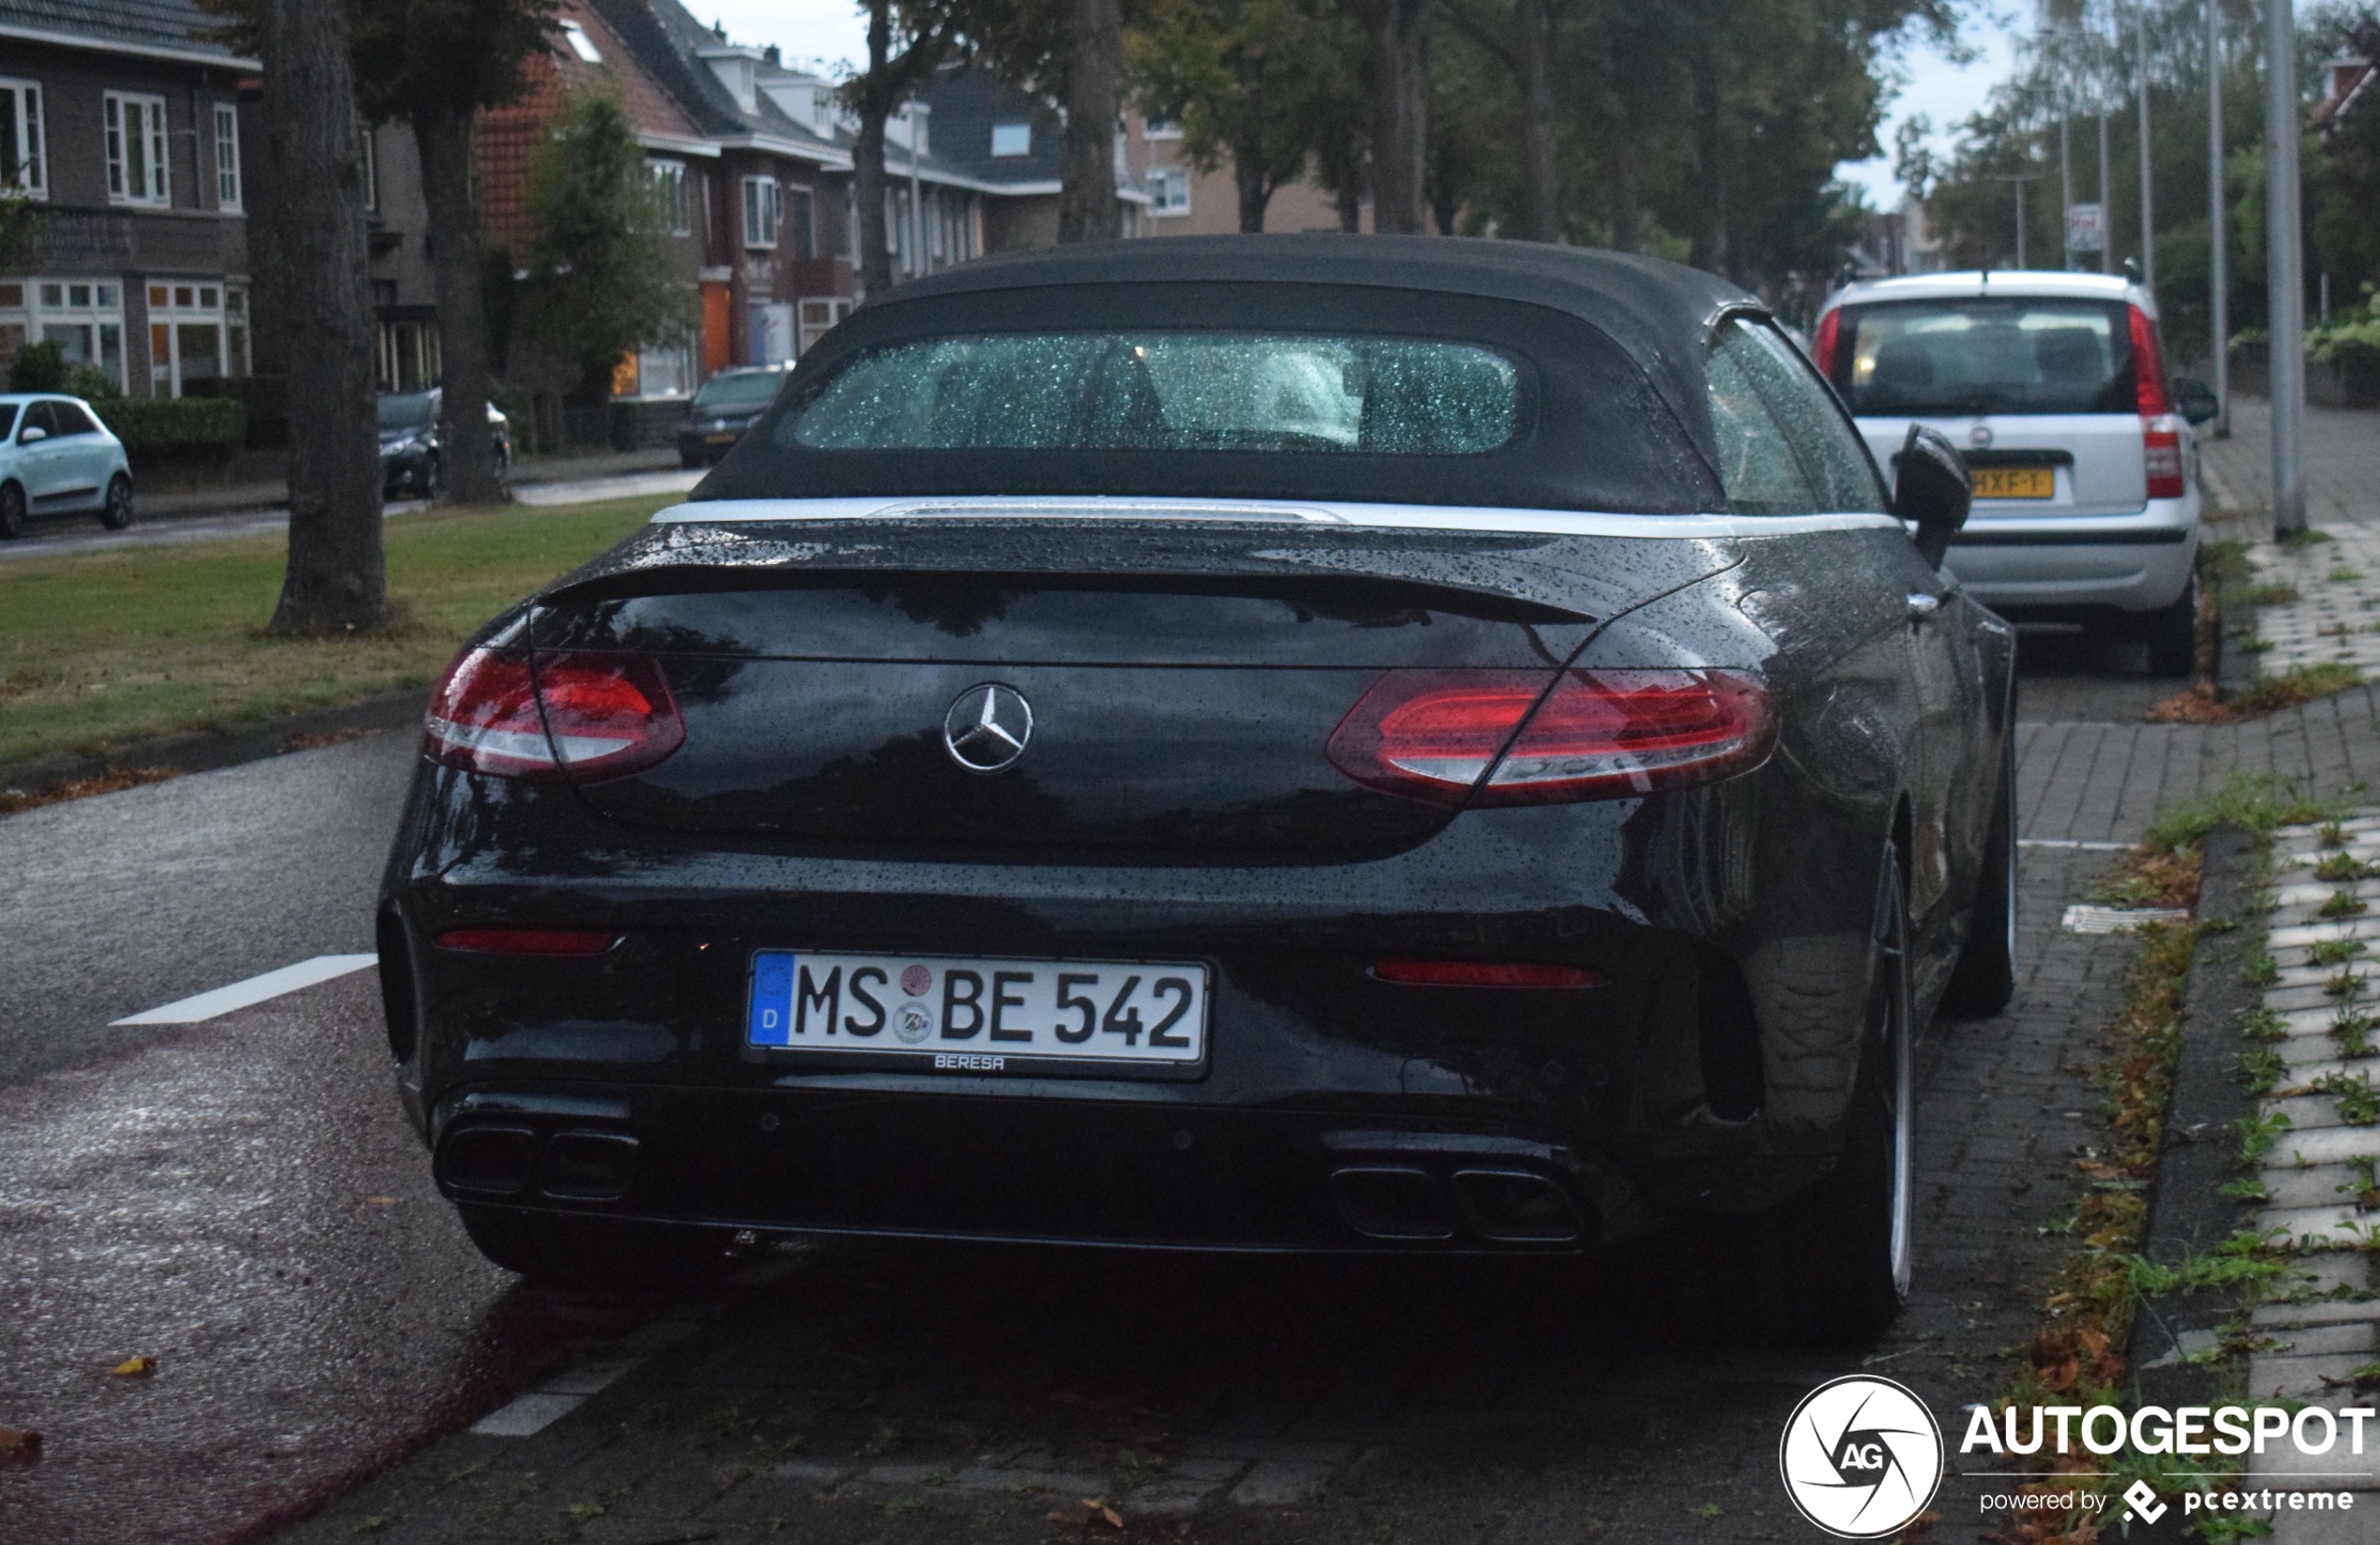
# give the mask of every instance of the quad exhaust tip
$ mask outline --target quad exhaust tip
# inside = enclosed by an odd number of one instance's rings
[[[1444,1181],[1426,1169],[1404,1166],[1349,1166],[1333,1170],[1330,1183],[1347,1224],[1370,1239],[1408,1242],[1444,1241],[1465,1231],[1495,1243],[1563,1244],[1580,1241],[1585,1233],[1579,1211],[1568,1193],[1553,1180],[1529,1170],[1471,1167],[1457,1169]]]
[[[548,1198],[582,1201],[614,1201],[625,1196],[633,1181],[639,1155],[638,1139],[622,1132],[580,1129],[563,1130],[543,1137],[528,1126],[474,1125],[449,1133],[439,1145],[433,1168],[438,1181],[454,1191],[490,1196],[517,1196],[534,1187]]]

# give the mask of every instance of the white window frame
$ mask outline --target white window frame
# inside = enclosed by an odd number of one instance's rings
[[[1191,190],[1186,169],[1178,167],[1153,168],[1147,175],[1151,199],[1149,213],[1153,217],[1169,217],[1187,216],[1191,212]]]
[[[170,207],[171,202],[169,130],[163,96],[110,91],[103,93],[103,125],[108,173],[110,202],[144,207]],[[134,136],[139,136],[141,165],[146,173],[142,187],[132,187]],[[129,115],[137,112],[142,122],[137,130],[130,129]]]
[[[12,93],[9,126],[22,153],[19,174],[12,186],[28,198],[41,201],[48,197],[46,142],[44,130],[42,91],[38,82],[23,79],[0,77],[0,89]]]
[[[688,168],[684,161],[665,158],[647,158],[646,165],[647,176],[656,191],[664,230],[671,235],[685,236],[693,234],[692,187]]]
[[[367,215],[380,214],[377,171],[377,134],[375,126],[358,118],[357,125],[359,142],[359,170],[362,186],[363,204]]]
[[[766,175],[748,175],[741,178],[743,231],[743,245],[748,249],[771,250],[777,245],[781,216],[781,204],[777,178]]]
[[[213,106],[215,135],[215,163],[218,209],[231,212],[243,210],[242,172],[237,108],[235,104],[217,101]]]
[[[0,290],[0,324],[22,328],[25,344],[44,341],[51,327],[90,327],[88,363],[104,368],[111,342],[115,357],[113,378],[119,390],[125,390],[128,377],[128,334],[125,323],[124,289],[120,281],[70,275],[45,276],[37,275],[19,281],[10,277]]]

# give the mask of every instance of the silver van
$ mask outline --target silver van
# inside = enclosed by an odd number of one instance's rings
[[[1812,351],[1888,474],[1913,422],[1941,429],[1962,450],[1975,485],[1971,518],[1951,545],[1947,566],[1975,598],[2015,620],[2070,621],[2146,639],[2156,673],[2186,676],[2194,666],[2201,506],[2192,420],[2204,416],[2194,394],[2185,419],[2164,370],[2152,293],[2122,276],[2050,272],[1985,271],[1901,277],[1852,284],[1830,297],[1815,327]]]

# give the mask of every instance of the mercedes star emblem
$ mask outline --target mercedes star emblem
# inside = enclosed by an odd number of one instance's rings
[[[947,752],[963,769],[988,775],[1004,770],[1020,758],[1033,733],[1033,712],[1025,698],[1014,689],[997,682],[974,685],[959,695],[946,713],[943,735]]]

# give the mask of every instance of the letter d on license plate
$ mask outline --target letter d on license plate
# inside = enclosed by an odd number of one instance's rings
[[[1206,1052],[1208,971],[1198,962],[1078,961],[826,954],[799,951],[760,951],[753,956],[746,1042],[754,1048],[913,1057],[932,1067],[1001,1072],[1000,1059],[1015,1058],[1181,1065],[1200,1062]]]

